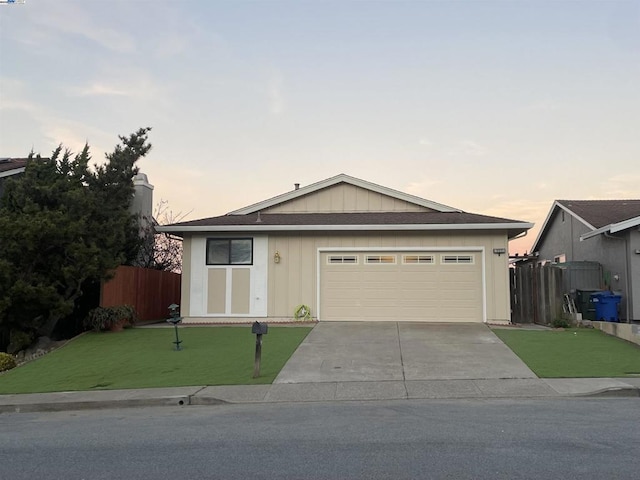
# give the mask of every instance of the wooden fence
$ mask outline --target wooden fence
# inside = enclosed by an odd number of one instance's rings
[[[563,269],[553,265],[540,266],[536,265],[525,265],[510,269],[512,323],[527,323],[550,324],[556,319],[562,318],[563,314],[564,293],[563,282]]]
[[[168,318],[168,306],[173,303],[180,304],[180,293],[181,275],[176,273],[138,267],[120,266],[111,280],[103,283],[101,294],[100,307],[123,305],[131,305],[136,309],[139,319],[143,321]]]

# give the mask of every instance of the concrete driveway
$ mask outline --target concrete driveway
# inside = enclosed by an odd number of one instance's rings
[[[524,379],[538,378],[485,324],[449,324],[386,322],[320,322],[311,332],[294,353],[273,383],[362,382],[428,380]]]

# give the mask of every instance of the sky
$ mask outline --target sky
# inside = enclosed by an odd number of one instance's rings
[[[76,152],[88,141],[94,160],[101,163],[122,136],[148,126],[153,149],[138,165],[155,187],[154,201],[165,200],[172,215],[189,220],[219,215],[314,182],[343,173],[467,211],[536,223],[526,237],[510,242],[511,254],[529,250],[555,199],[640,199],[640,1],[262,1],[27,0],[23,5],[0,5],[0,157],[25,157],[32,151],[46,156],[60,143]]]

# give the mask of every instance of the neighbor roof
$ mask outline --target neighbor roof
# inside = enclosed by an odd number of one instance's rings
[[[635,217],[640,216],[640,200],[633,199],[631,200],[557,200],[556,202],[565,207],[566,210],[578,217],[590,227],[596,229],[611,224],[620,222]]]
[[[580,240],[606,232],[616,232],[640,224],[640,199],[628,199],[626,200],[556,200],[553,205],[530,251],[536,251],[545,234],[551,218],[558,209],[562,209],[581,222],[592,231],[582,236]]]
[[[13,175],[19,173],[24,172],[28,159],[26,158],[0,158],[0,177],[4,177]]]
[[[158,227],[159,231],[181,234],[189,232],[275,231],[348,231],[359,230],[363,231],[406,230],[507,230],[510,238],[516,236],[532,227],[532,223],[457,211],[459,212],[394,212],[324,213],[277,214],[255,213],[242,215],[230,214]]]

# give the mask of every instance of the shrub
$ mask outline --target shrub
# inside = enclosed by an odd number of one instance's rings
[[[135,325],[137,321],[137,314],[134,308],[128,305],[120,305],[122,306],[102,307],[96,308],[90,311],[83,323],[85,329],[91,329],[95,331],[104,331],[117,329],[120,327],[131,327]]]
[[[14,357],[8,353],[0,352],[0,372],[6,371],[16,367],[16,361]]]
[[[571,323],[569,320],[562,318],[557,318],[553,320],[552,325],[555,328],[569,328],[571,327]]]
[[[10,342],[7,348],[7,352],[13,354],[25,349],[30,346],[33,342],[34,338],[32,333],[23,331],[22,330],[12,329],[10,333]]]

